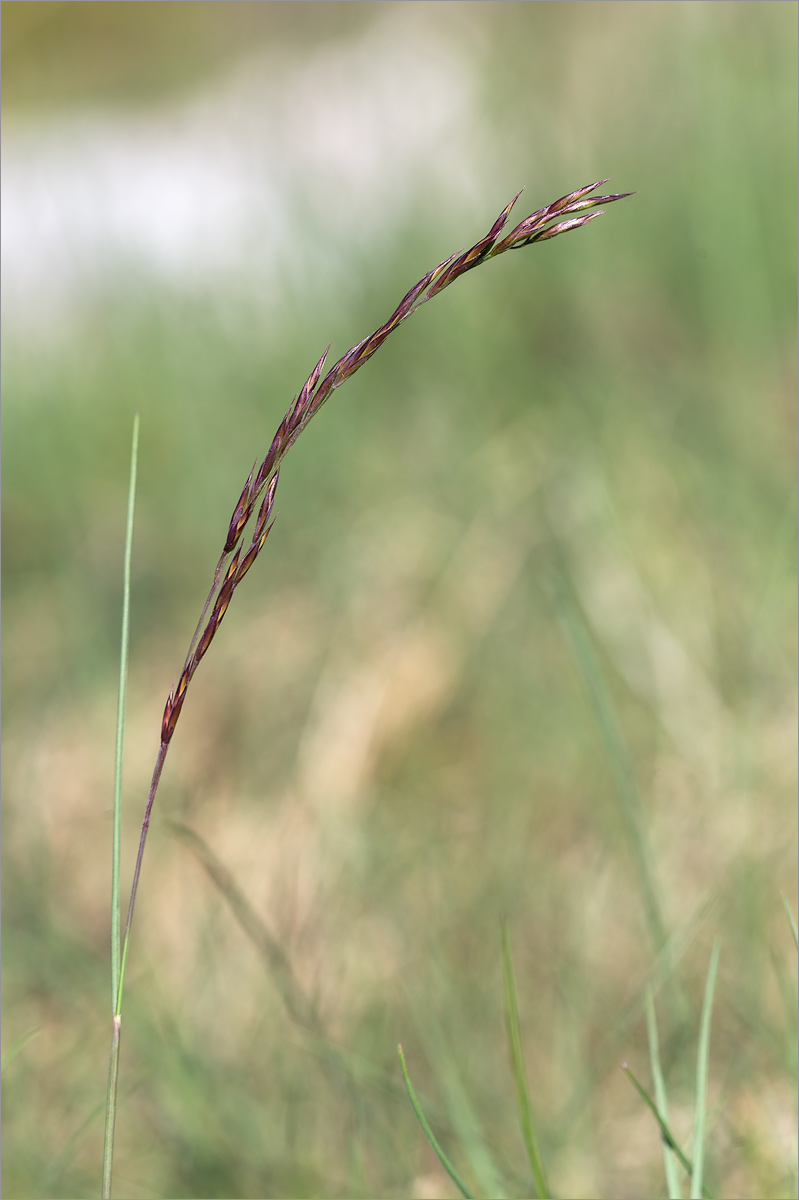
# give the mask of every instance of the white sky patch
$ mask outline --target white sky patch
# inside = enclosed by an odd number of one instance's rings
[[[42,122],[7,121],[2,148],[2,279],[4,318],[37,333],[128,272],[180,287],[233,286],[238,290],[274,288],[282,274],[328,273],[345,259],[348,246],[390,241],[390,225],[412,209],[430,205],[432,222],[471,210],[490,188],[491,178],[473,68],[453,37],[445,41],[428,25],[395,10],[359,39],[328,45],[305,59],[278,63],[274,55],[255,58],[189,100],[158,108],[74,113]]]

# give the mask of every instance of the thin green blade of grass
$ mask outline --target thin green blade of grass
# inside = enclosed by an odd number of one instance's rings
[[[594,716],[612,772],[625,828],[637,871],[650,936],[656,955],[664,949],[667,939],[642,820],[643,804],[612,700],[585,625],[563,589],[558,589],[555,595],[556,613],[589,697]]]
[[[694,1159],[692,1178],[691,1200],[698,1200],[703,1194],[702,1184],[703,1180],[705,1143],[706,1137],[706,1113],[707,1083],[712,1007],[720,954],[720,941],[716,939],[710,959],[700,1024],[696,1087],[696,1105]]]
[[[449,1122],[467,1158],[472,1178],[477,1180],[482,1193],[496,1200],[504,1200],[508,1190],[503,1180],[503,1171],[496,1163],[463,1080],[463,1068],[458,1054],[451,1049],[450,1039],[438,1023],[429,1007],[422,1015],[417,1015],[417,1026],[428,1047],[429,1058],[436,1063],[438,1082],[444,1094],[443,1104]]]
[[[67,1139],[61,1150],[56,1153],[43,1170],[37,1194],[44,1197],[57,1195],[59,1191],[63,1191],[65,1177],[70,1168],[82,1152],[89,1132],[95,1127],[104,1107],[102,1100],[90,1109]]]
[[[302,1041],[297,1045],[303,1052],[311,1054],[325,1072],[334,1080],[339,1093],[346,1092],[354,1106],[364,1102],[364,1088],[377,1089],[383,1094],[400,1095],[402,1090],[394,1075],[350,1050],[338,1046],[328,1035],[313,999],[303,990],[292,968],[289,955],[235,881],[233,875],[200,835],[181,823],[170,821],[168,825],[190,848],[227,904],[243,932],[254,947],[281,997],[287,1016],[302,1033]]]
[[[623,1064],[622,1068],[636,1090],[653,1114],[660,1128],[661,1136],[664,1142],[673,1152],[689,1175],[693,1173],[693,1164],[681,1148],[658,1106],[634,1074],[627,1064]],[[702,1194],[705,1200],[710,1200],[709,1194],[703,1190]]]
[[[118,1012],[120,973],[120,941],[121,927],[120,890],[121,820],[124,732],[129,650],[131,571],[140,420],[137,412],[134,416],[123,568],[122,622],[121,627],[120,660],[115,751],[114,801],[112,860],[111,932],[111,965],[112,1011]]]
[[[407,1068],[401,1043],[398,1047],[398,1053],[403,1077],[408,1095],[415,1114],[429,1143],[442,1165],[461,1193],[468,1200],[474,1200],[473,1193],[471,1193],[455,1167],[451,1162],[438,1142],[429,1125],[413,1088]]]
[[[783,904],[785,908],[789,923],[796,948],[799,949],[799,933],[796,920],[790,904],[784,893],[781,893]]]
[[[441,1082],[445,1091],[447,1108],[455,1130],[459,1138],[469,1162],[470,1170],[480,1183],[485,1194],[497,1200],[502,1200],[508,1193],[500,1177],[500,1172],[488,1146],[470,1098],[463,1082],[461,1064],[451,1052],[445,1052],[441,1068]],[[439,1051],[446,1044],[439,1039]]]
[[[617,1063],[634,1024],[639,1021],[643,1010],[643,999],[638,993],[614,1022],[592,1057],[591,1067],[580,1075],[573,1084],[570,1096],[561,1109],[554,1124],[559,1128],[571,1128],[586,1107],[586,1099],[613,1064]],[[669,937],[663,949],[655,960],[650,972],[650,987],[655,995],[662,993],[672,978],[675,965],[682,959],[693,942],[702,923],[708,918],[717,902],[717,898],[710,891],[690,916]]]
[[[112,1036],[106,1097],[102,1189],[102,1197],[107,1200],[111,1194],[114,1137],[116,1120],[122,987],[120,937],[120,879],[122,784],[125,712],[129,651],[131,571],[140,421],[138,413],[134,415],[123,569],[123,585],[120,663],[116,730],[112,851],[111,945]]]
[[[265,962],[278,989],[289,1016],[299,1025],[318,1035],[322,1035],[322,1025],[316,1008],[299,986],[286,951],[273,935],[262,918],[255,910],[236,882],[232,874],[208,845],[197,833],[179,822],[168,822],[169,826],[191,849],[229,906],[240,926]]]
[[[28,1044],[39,1031],[38,1026],[27,1031],[18,1037],[7,1050],[3,1051],[0,1061],[0,1073],[3,1073],[22,1052]]]
[[[644,998],[650,1056],[650,1061],[654,1085],[657,1108],[665,1123],[668,1124],[668,1106],[665,1085],[660,1058],[659,1040],[653,994],[651,987],[647,987]],[[681,1200],[681,1192],[677,1173],[671,1148],[664,1137],[663,1153],[664,1157],[664,1167],[670,1200]]]
[[[548,1200],[551,1195],[546,1178],[536,1135],[522,1049],[518,1002],[507,921],[502,923],[501,939],[506,1018],[509,1044],[513,1071],[516,1087],[521,1127],[537,1197],[541,1200]]]

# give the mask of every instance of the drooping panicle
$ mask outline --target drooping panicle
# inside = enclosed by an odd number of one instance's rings
[[[581,226],[603,213],[584,211],[627,197],[633,193],[597,195],[596,190],[608,181],[601,180],[568,193],[527,217],[499,241],[521,192],[503,209],[487,233],[469,249],[452,255],[427,272],[406,294],[386,322],[350,349],[320,379],[330,347],[322,354],[280,423],[268,451],[257,471],[251,470],[230,520],[225,545],[198,629],[178,684],[169,694],[162,723],[162,743],[167,743],[172,735],[190,681],[226,613],[234,591],[262,549],[274,522],[272,513],[280,463],[298,436],[333,392],[367,362],[400,323],[467,271],[506,251],[553,238]],[[239,542],[265,487],[267,489],[256,518],[249,547],[242,558]],[[220,583],[219,578],[228,555],[233,555]],[[203,625],[208,607],[211,613]]]
[[[162,717],[161,741],[149,793],[137,855],[121,957],[122,977],[150,817],[166,755],[185,701],[188,686],[222,622],[236,588],[263,547],[274,523],[272,513],[281,461],[303,429],[336,388],[342,384],[371,357],[399,324],[461,275],[490,258],[535,241],[547,240],[585,224],[600,212],[574,217],[575,213],[623,198],[631,193],[597,196],[596,190],[605,180],[574,191],[528,217],[501,241],[497,241],[518,196],[507,205],[487,233],[467,251],[449,257],[422,277],[406,294],[388,320],[336,362],[320,382],[320,377],[328,351],[320,358],[278,427],[268,452],[255,475],[255,465],[250,472],[230,520],[224,550],[220,558],[178,682],[169,692]],[[250,545],[242,559],[240,538],[265,487],[267,489],[254,524]],[[104,1174],[103,1195],[111,1195],[110,1178]],[[115,1006],[122,996],[121,980],[115,988]],[[115,1007],[115,1043],[118,1048],[118,1011]]]

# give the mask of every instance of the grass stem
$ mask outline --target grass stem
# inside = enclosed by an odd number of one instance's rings
[[[462,1194],[468,1200],[474,1200],[473,1195],[467,1187],[457,1170],[451,1162],[438,1142],[429,1125],[413,1088],[408,1072],[401,1043],[398,1047],[398,1052],[403,1076],[408,1095],[415,1114],[428,1141],[442,1165]]]
[[[711,1021],[713,998],[720,954],[720,943],[717,938],[713,948],[709,965],[701,1017],[696,1080],[696,1101],[694,1158],[692,1180],[691,1200],[698,1200],[703,1195],[702,1191],[706,1134],[706,1110],[708,1069]]]
[[[503,921],[502,930],[502,955],[506,1018],[512,1065],[516,1087],[522,1132],[537,1196],[541,1200],[548,1200],[551,1195],[545,1175],[535,1130],[522,1050],[518,1001],[513,968],[508,925]]]
[[[111,943],[112,1038],[106,1100],[102,1193],[104,1200],[111,1196],[111,1185],[116,1114],[121,1022],[121,983],[123,970],[120,946],[120,879],[123,758],[125,714],[129,650],[131,572],[137,473],[140,418],[138,413],[134,416],[123,570],[123,594],[120,663],[116,731],[112,848]]]

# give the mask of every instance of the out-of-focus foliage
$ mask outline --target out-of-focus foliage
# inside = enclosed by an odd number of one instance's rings
[[[710,946],[723,940],[711,1047],[707,1187],[716,1195],[787,1196],[794,1185],[795,963],[779,890],[795,896],[796,7],[785,3],[3,4],[3,649],[4,1047],[37,1030],[4,1074],[5,1196],[96,1195],[109,1030],[108,913],[113,741],[122,548],[132,412],[142,412],[126,765],[126,864],[130,871],[166,694],[177,675],[243,482],[326,343],[337,356],[381,323],[424,270],[477,238],[522,184],[524,212],[610,173],[614,190],[639,192],[584,230],[486,265],[425,306],[325,408],[285,460],[274,530],[192,685],[155,812],[134,931],[123,1030],[115,1191],[124,1196],[448,1196],[451,1190],[410,1113],[395,1057],[400,1038],[426,1114],[477,1193],[530,1195],[504,1028],[499,921],[510,922],[526,1058],[546,1169],[557,1195],[661,1195],[663,1162],[656,1127],[617,1067],[623,1059],[646,1078],[645,984],[664,978],[657,1004],[673,1129],[690,1146],[695,1037]],[[290,963],[295,988],[242,930],[225,896],[169,822],[182,822],[209,845]],[[643,854],[669,949],[645,919]],[[297,1024],[297,995],[318,1013],[314,1037]]]

